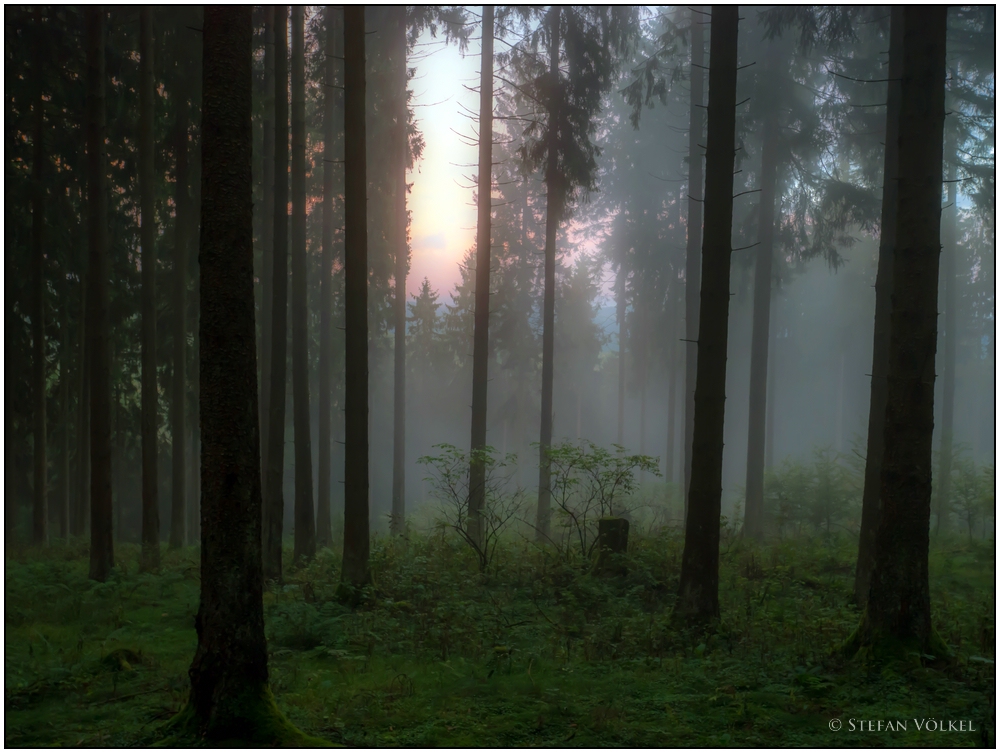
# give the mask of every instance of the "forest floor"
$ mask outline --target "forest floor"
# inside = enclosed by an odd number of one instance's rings
[[[269,587],[264,596],[271,684],[279,706],[302,731],[346,745],[464,747],[981,746],[995,741],[994,544],[955,537],[932,543],[931,580],[935,627],[954,655],[948,662],[924,655],[882,664],[843,657],[838,648],[858,623],[859,613],[850,602],[856,544],[846,537],[775,542],[753,547],[732,535],[723,537],[720,582],[722,622],[710,637],[677,630],[670,623],[683,541],[676,532],[634,539],[625,576],[600,577],[523,542],[502,546],[486,579],[460,542],[441,533],[400,540],[375,539],[372,550],[373,588],[364,604],[352,611],[333,600],[339,576],[339,552],[323,550],[309,567],[288,573],[285,585]],[[160,726],[183,706],[188,687],[187,670],[194,651],[199,572],[196,550],[166,551],[160,573],[138,573],[138,546],[118,545],[119,567],[104,585],[87,580],[86,545],[81,542],[38,550],[8,548],[5,563],[5,747],[149,745]]]

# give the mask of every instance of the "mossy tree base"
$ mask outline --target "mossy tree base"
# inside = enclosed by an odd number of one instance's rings
[[[921,660],[938,661],[947,661],[951,659],[951,653],[946,644],[936,631],[932,629],[925,640],[916,635],[901,636],[884,629],[880,629],[873,626],[866,611],[862,616],[859,626],[848,638],[841,647],[841,651],[848,659],[861,660],[890,661],[899,660],[912,662],[915,657]]]
[[[191,702],[162,729],[163,736],[156,747],[289,747],[296,748],[339,747],[329,741],[305,734],[294,726],[277,707],[270,689],[263,687],[214,707],[207,718],[199,714]]]

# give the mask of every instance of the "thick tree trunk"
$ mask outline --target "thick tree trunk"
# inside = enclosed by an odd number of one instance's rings
[[[744,520],[743,534],[749,538],[760,540],[764,533],[764,486],[763,482],[766,438],[767,373],[772,283],[773,238],[776,196],[779,130],[776,111],[773,107],[768,109],[763,128],[763,141],[760,178],[761,194],[758,213],[758,245],[755,267],[749,395],[749,409]],[[773,51],[769,51],[766,75],[770,78],[780,70],[780,64]]]
[[[43,83],[41,73],[43,59],[40,47],[35,57],[35,70],[38,98],[33,107],[32,208],[31,255],[32,305],[31,309],[33,407],[33,487],[32,544],[45,546],[49,543],[47,471],[47,437],[46,404],[47,367],[45,348],[46,285],[45,274],[45,221],[44,214],[46,195],[44,182],[44,163],[46,158],[44,143]],[[41,26],[41,10],[36,10],[34,14],[35,22]]]
[[[111,417],[109,278],[105,149],[105,12],[101,6],[89,6],[85,12],[87,103],[86,139],[87,143],[89,259],[88,272],[87,348],[90,359],[90,457],[91,537],[89,576],[94,580],[105,582],[114,564],[112,506]]]
[[[941,225],[942,247],[942,276],[944,280],[943,333],[943,375],[939,463],[937,481],[936,519],[935,534],[939,535],[949,529],[951,475],[953,456],[953,437],[955,386],[955,368],[957,325],[956,265],[957,175],[956,145],[953,135],[947,143],[947,158],[949,162],[946,208],[943,212]],[[952,72],[953,78],[957,78],[957,72]]]
[[[142,543],[141,567],[148,570],[158,568],[160,561],[159,543],[158,464],[158,392],[156,380],[156,342],[155,239],[157,232],[154,213],[154,95],[155,80],[153,64],[152,7],[146,5],[140,9],[140,71],[139,178],[141,225],[140,229],[142,290],[141,399],[142,509],[141,539]]]
[[[718,588],[719,545],[729,301],[733,194],[732,190],[735,149],[735,101],[737,72],[738,6],[713,6],[711,20],[708,125],[706,157],[705,228],[703,251],[704,264],[700,302],[698,353],[690,491],[679,592],[675,613],[680,619],[695,623],[706,623],[719,617]]]
[[[253,285],[251,140],[251,83],[252,31],[250,7],[206,7],[204,21],[202,216],[200,250],[200,394],[203,448],[201,458],[203,474],[201,593],[196,623],[199,643],[190,669],[191,691],[187,707],[177,721],[185,731],[209,740],[247,740],[275,742],[288,725],[274,707],[268,684],[267,654],[263,620],[261,550],[261,495]]]
[[[884,427],[887,392],[887,375],[889,340],[889,321],[893,283],[893,258],[896,241],[896,221],[898,204],[899,143],[904,11],[902,5],[891,8],[887,101],[880,242],[875,287],[876,295],[870,401],[859,548],[854,587],[854,599],[859,606],[863,606],[868,596],[870,577],[874,561],[875,534],[879,524],[881,505],[879,494],[882,462],[884,450]]]
[[[170,421],[171,427],[171,518],[169,544],[171,549],[182,548],[186,539],[186,445],[185,409],[187,382],[186,373],[187,332],[186,315],[188,244],[190,201],[188,190],[188,108],[187,93],[181,85],[175,94],[176,100],[175,140],[176,165],[173,279],[173,341]]]
[[[192,399],[189,404],[190,412],[189,418],[191,455],[193,459],[189,469],[189,491],[187,497],[187,542],[192,545],[200,541],[201,467],[197,460],[201,455],[201,444],[199,399],[200,391],[200,370],[194,367],[190,372]],[[201,140],[197,138],[192,141],[193,147],[191,165],[196,171],[192,178],[191,186],[194,192],[190,217],[194,220],[186,232],[191,234],[188,239],[189,257],[189,276],[192,281],[191,306],[197,319],[200,293],[200,264],[199,260],[201,201]],[[193,343],[192,363],[198,364],[200,356],[200,339],[195,337]],[[196,133],[203,133],[203,129],[199,127]]]
[[[273,280],[274,211],[275,89],[275,63],[274,6],[265,6],[263,106],[264,110],[262,127],[263,191],[261,226],[261,281],[262,287],[260,325],[260,362],[258,366],[260,377],[259,416],[260,420],[262,485],[266,487],[266,467],[270,388],[272,339],[271,329],[274,291]]]
[[[369,459],[368,426],[368,311],[367,279],[368,275],[367,244],[365,97],[365,6],[344,6],[345,91],[345,392],[344,548],[342,574],[343,583],[356,589],[369,583]]]
[[[293,561],[299,564],[305,563],[313,557],[316,549],[312,478],[312,461],[309,398],[308,325],[307,298],[308,287],[306,257],[305,118],[304,6],[292,6],[292,258],[292,352],[295,459],[295,479],[294,538]]]
[[[685,287],[685,310],[686,326],[684,416],[684,518],[687,519],[691,473],[695,404],[694,396],[697,371],[701,278],[701,260],[703,205],[702,141],[704,128],[703,102],[704,78],[704,23],[700,8],[694,7],[691,13],[691,58],[690,89],[688,206]]]
[[[394,37],[394,54],[396,58],[394,69],[395,87],[398,97],[394,138],[396,151],[394,211],[396,236],[394,289],[394,406],[392,507],[390,529],[393,534],[402,534],[405,518],[405,449],[406,427],[405,374],[406,342],[406,281],[408,266],[406,191],[406,171],[408,162],[407,109],[406,26],[406,6],[399,6],[394,9],[395,20]]]
[[[559,221],[562,210],[562,197],[559,191],[557,142],[558,115],[551,107],[548,116],[548,150],[546,174],[546,229],[544,257],[543,340],[542,365],[541,422],[539,452],[539,479],[536,528],[538,539],[543,542],[548,539],[550,527],[550,476],[551,470],[548,452],[552,440],[553,406],[555,269],[556,244]],[[560,6],[552,6],[548,12],[550,65],[549,74],[554,78],[559,76],[559,39]]]
[[[482,537],[481,514],[485,505],[486,470],[484,453],[486,448],[489,341],[490,275],[491,253],[493,86],[493,64],[494,6],[483,6],[481,67],[480,80],[478,206],[473,369],[471,454],[469,495],[469,534],[478,542]]]
[[[284,506],[283,487],[285,422],[288,286],[288,171],[289,163],[287,19],[288,6],[274,6],[275,81],[274,108],[275,115],[273,257],[272,286],[273,290],[271,327],[270,382],[267,453],[264,462],[266,469],[263,503],[263,568],[265,578],[281,581],[282,575],[282,542]]]
[[[848,643],[848,649],[899,642],[923,653],[937,654],[947,650],[931,630],[928,558],[931,488],[934,378],[940,237],[947,8],[943,6],[907,6],[904,12],[903,60],[900,99],[900,122],[907,125],[899,131],[898,201],[890,322],[887,392],[880,494],[882,503],[867,603],[857,632]]]
[[[326,63],[324,67],[327,86],[324,90],[323,118],[324,146],[322,251],[319,310],[320,322],[320,342],[318,388],[319,393],[318,442],[318,483],[316,537],[317,547],[332,547],[331,504],[331,363],[332,357],[331,296],[333,261],[334,209],[334,155],[333,142],[336,137],[334,89],[330,86],[337,79],[336,40],[340,28],[332,5],[324,9]]]

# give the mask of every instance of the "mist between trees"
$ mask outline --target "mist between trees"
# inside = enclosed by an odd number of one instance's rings
[[[861,537],[854,601],[872,601],[855,638],[867,647],[891,624],[888,577],[914,578],[921,649],[932,649],[925,545],[890,568],[888,519],[920,535],[994,536],[995,344],[994,10],[977,5],[931,15],[872,6],[755,9],[664,7],[259,7],[228,37],[216,12],[193,7],[100,10],[20,5],[7,10],[5,531],[7,543],[42,545],[90,534],[90,577],[103,582],[115,566],[115,543],[142,543],[142,569],[159,568],[161,544],[214,546],[201,523],[222,520],[212,495],[231,488],[206,459],[227,456],[219,437],[240,430],[258,481],[243,491],[262,521],[261,577],[279,582],[326,547],[344,545],[339,599],[356,607],[369,580],[370,534],[413,535],[451,526],[488,574],[501,536],[519,535],[582,561],[598,557],[597,520],[624,516],[645,533],[671,528],[687,535],[676,614],[699,626],[718,618],[719,521],[755,540],[813,535]],[[406,296],[413,227],[435,225],[407,209],[408,190],[430,139],[448,138],[470,161],[467,190],[478,211],[476,239],[456,261],[459,282],[447,289],[424,279]],[[420,61],[445,44],[478,61],[479,106],[462,133],[437,134],[434,112],[455,104],[415,102]],[[257,401],[227,429],[210,395],[229,400],[237,383]],[[201,64],[233,55],[249,70],[249,85]],[[899,511],[903,493],[919,496],[920,522]],[[218,372],[233,347],[231,385]],[[253,270],[218,254],[230,246]]]

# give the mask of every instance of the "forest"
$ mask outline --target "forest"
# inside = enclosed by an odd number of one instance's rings
[[[5,747],[995,747],[995,6],[5,6]]]

